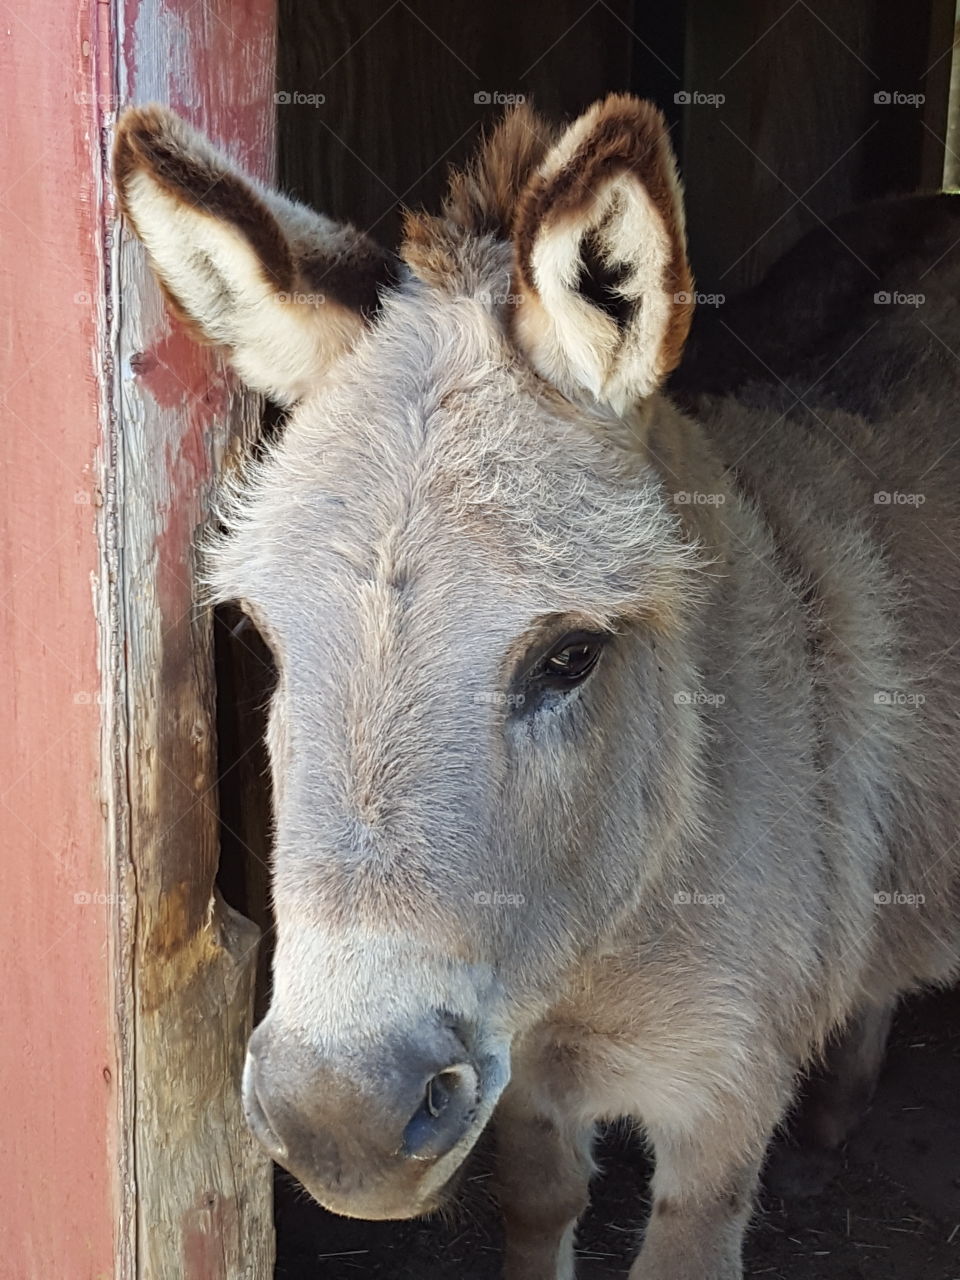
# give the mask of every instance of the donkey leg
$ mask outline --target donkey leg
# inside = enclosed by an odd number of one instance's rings
[[[594,1128],[539,1112],[530,1098],[508,1089],[496,1112],[496,1134],[498,1153],[498,1186],[505,1231],[505,1280],[574,1280],[574,1233],[577,1220],[589,1202],[589,1181],[594,1169],[591,1153]]]
[[[823,1060],[801,1086],[799,1102],[787,1126],[787,1140],[772,1151],[765,1175],[765,1184],[777,1194],[786,1196],[815,1194],[822,1190],[835,1171],[836,1160],[833,1154],[861,1120],[873,1096],[884,1059],[886,1044],[896,1001],[865,1004],[828,1046]]]
[[[629,1274],[629,1280],[742,1280],[742,1246],[744,1233],[751,1215],[761,1162],[732,1160],[726,1169],[719,1168],[715,1157],[706,1162],[703,1141],[692,1142],[688,1135],[661,1131],[652,1133],[656,1162],[652,1185],[653,1203],[641,1252]]]
[[[823,1064],[811,1076],[803,1090],[801,1104],[792,1127],[802,1146],[835,1149],[843,1142],[862,1117],[872,1099],[883,1063],[895,1002],[864,1005],[828,1047]]]

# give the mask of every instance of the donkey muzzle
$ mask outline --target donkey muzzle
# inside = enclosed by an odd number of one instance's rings
[[[406,1218],[430,1211],[442,1200],[444,1188],[481,1131],[506,1080],[502,1062],[471,1049],[471,1036],[449,1019],[432,1019],[412,1032],[384,1034],[373,1050],[319,1051],[272,1027],[269,1016],[251,1037],[244,1074],[243,1099],[248,1126],[275,1161],[292,1173],[318,1201],[337,1213],[366,1218]]]

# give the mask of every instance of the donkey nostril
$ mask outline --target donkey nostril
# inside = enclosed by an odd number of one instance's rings
[[[402,1154],[413,1159],[435,1159],[451,1150],[470,1127],[475,1115],[479,1098],[479,1078],[474,1068],[469,1063],[460,1063],[445,1069],[435,1075],[427,1082],[420,1105],[406,1126],[403,1136]]]
[[[454,1093],[455,1085],[452,1072],[444,1072],[434,1077],[428,1082],[425,1093],[424,1104],[429,1114],[434,1118],[438,1118],[449,1103]]]

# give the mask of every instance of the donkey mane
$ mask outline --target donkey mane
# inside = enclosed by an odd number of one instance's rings
[[[444,216],[464,232],[507,239],[512,232],[519,197],[557,138],[558,128],[536,113],[527,102],[514,107],[502,117],[490,135],[483,139],[477,151],[464,169],[451,171],[443,208]]]

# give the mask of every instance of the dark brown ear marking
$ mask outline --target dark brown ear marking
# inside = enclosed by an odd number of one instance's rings
[[[280,292],[291,291],[294,285],[295,269],[287,241],[274,216],[252,186],[230,171],[204,160],[188,150],[177,128],[178,122],[163,109],[152,105],[126,111],[119,124],[114,149],[114,173],[122,211],[136,230],[136,222],[127,200],[128,183],[138,170],[146,171],[168,195],[189,205],[201,213],[229,224],[249,242],[260,263],[265,279]]]
[[[357,311],[367,318],[374,316],[379,309],[384,292],[400,282],[400,264],[396,257],[357,232],[349,253],[333,255],[321,251],[303,256],[297,264],[300,279],[307,293],[323,293],[332,297],[343,306]]]

